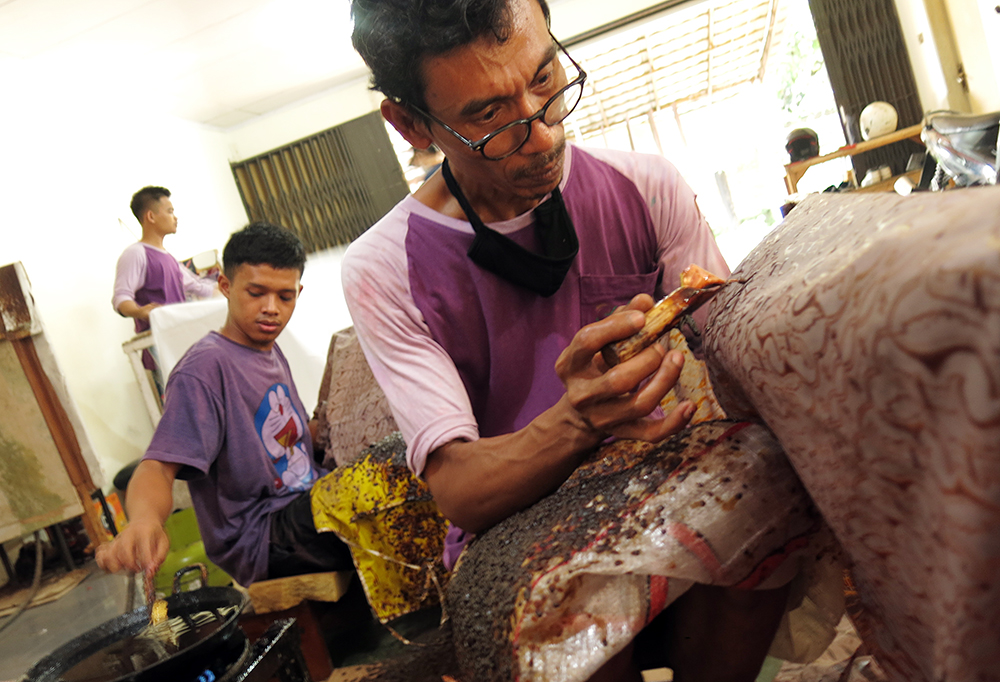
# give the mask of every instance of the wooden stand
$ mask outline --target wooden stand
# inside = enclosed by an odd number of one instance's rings
[[[153,339],[150,330],[139,334],[122,344],[123,350],[128,357],[142,395],[144,403],[154,428],[157,426],[162,415],[163,406],[149,372],[145,368],[142,363],[142,357],[143,351],[153,347]]]
[[[4,453],[4,480],[0,487],[0,542],[80,516],[91,542],[97,544],[103,536],[102,524],[91,500],[97,489],[65,402],[69,400],[66,390],[55,385],[59,375],[34,308],[34,301],[24,267],[18,262],[0,267],[0,388],[3,394],[3,412],[0,427],[7,449]],[[54,543],[62,537],[55,529]]]
[[[333,670],[332,660],[319,624],[317,612],[318,602],[337,602],[344,596],[351,581],[352,572],[344,571],[295,576],[258,582],[251,585],[248,589],[252,609],[240,616],[239,625],[251,640],[255,640],[275,621],[293,617],[301,631],[301,648],[312,679],[317,681],[326,680]]]
[[[792,194],[797,193],[797,186],[798,182],[808,169],[813,166],[830,160],[847,156],[852,156],[907,139],[913,139],[920,143],[920,134],[923,127],[922,123],[869,140],[851,145],[845,146],[832,153],[785,165],[785,182],[787,193]],[[890,179],[864,189],[868,191],[884,191],[891,190],[893,184],[899,175]],[[881,189],[872,189],[877,186]]]

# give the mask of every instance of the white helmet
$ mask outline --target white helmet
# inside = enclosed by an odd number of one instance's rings
[[[875,138],[895,131],[898,123],[898,115],[896,109],[889,103],[882,101],[875,101],[866,106],[861,112],[859,122],[861,134],[864,140]]]

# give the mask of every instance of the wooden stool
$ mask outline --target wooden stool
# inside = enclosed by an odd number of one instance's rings
[[[336,602],[345,594],[349,586],[353,572],[346,571],[303,575],[258,582],[253,584],[247,589],[250,599],[250,605],[237,622],[251,641],[257,640],[273,621],[294,617],[301,629],[301,647],[311,678],[316,681],[325,680],[332,674],[333,666],[323,635],[319,628],[315,606],[316,602]]]

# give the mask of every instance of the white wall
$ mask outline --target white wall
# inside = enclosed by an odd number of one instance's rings
[[[994,0],[978,0],[977,4],[986,48],[992,68],[992,94],[989,100],[983,102],[987,110],[1000,110],[1000,4]]]
[[[970,110],[969,97],[957,82],[959,58],[948,13],[941,0],[895,0],[904,37],[914,74],[923,111],[946,109],[965,112]]]
[[[228,139],[225,134],[156,113],[158,94],[154,78],[131,98],[111,87],[101,89],[78,73],[66,78],[37,64],[8,59],[0,63],[0,89],[5,103],[0,109],[0,231],[0,264],[22,261],[28,274],[40,317],[108,482],[122,465],[142,455],[153,430],[121,344],[133,335],[132,321],[117,315],[110,304],[116,259],[124,247],[135,240],[140,228],[127,208],[132,193],[147,183],[170,188],[179,219],[178,234],[167,238],[166,247],[179,257],[214,248],[221,249],[229,233],[247,222],[228,164]]]
[[[945,0],[955,34],[957,47],[968,79],[970,104],[973,114],[1000,110],[1000,42],[1000,16],[995,9],[998,3],[982,0]]]
[[[995,0],[895,0],[922,104],[923,110],[948,109],[964,112],[981,113],[1000,109],[1000,17]],[[964,91],[957,81],[960,63],[967,79],[968,91]]]
[[[282,108],[229,130],[229,153],[232,161],[244,160],[378,110],[382,97],[380,93],[373,92],[368,89],[367,71],[347,83],[318,95]]]

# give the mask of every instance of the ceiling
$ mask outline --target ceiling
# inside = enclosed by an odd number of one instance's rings
[[[138,96],[140,106],[191,121],[227,129],[351,81],[367,78],[367,68],[351,46],[349,0],[0,0],[0,74],[15,73],[38,97],[66,91],[66,101],[79,103],[80,92],[93,101],[130,105]],[[684,4],[693,11],[699,6],[732,4],[755,16],[753,36],[740,35],[751,49],[748,73],[760,67],[760,51],[773,17],[771,0],[645,0],[551,0],[554,30],[565,36],[579,35],[632,14],[650,11],[650,7]],[[712,40],[713,32],[699,27],[698,41]],[[700,46],[699,59],[708,53]]]
[[[717,0],[712,2],[686,4],[610,35],[598,37],[573,50],[574,55],[584,66],[589,75],[584,98],[569,125],[577,137],[583,137],[653,112],[672,109],[675,115],[685,114],[736,94],[740,87],[763,79],[769,54],[783,32],[786,4],[773,0]]]
[[[182,119],[227,128],[367,74],[366,66],[350,45],[349,0],[0,0],[0,68],[28,71],[37,82],[93,82],[95,87],[134,91],[137,84],[146,84],[155,105]]]

